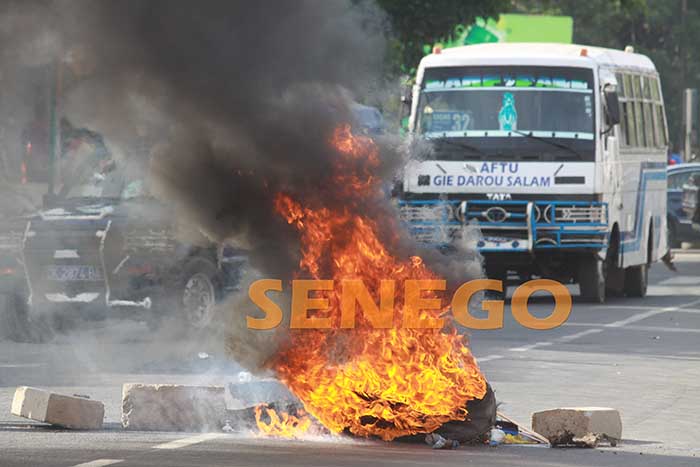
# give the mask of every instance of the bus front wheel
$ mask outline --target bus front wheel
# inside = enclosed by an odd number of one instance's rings
[[[593,303],[604,303],[606,296],[606,287],[605,262],[595,256],[581,258],[578,269],[578,281],[580,289],[580,294],[583,300]]]

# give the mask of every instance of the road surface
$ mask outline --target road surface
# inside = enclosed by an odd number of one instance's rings
[[[0,341],[0,466],[168,466],[365,466],[370,465],[439,466],[700,466],[700,423],[700,254],[687,252],[677,255],[677,274],[655,264],[650,274],[649,296],[644,299],[611,299],[605,306],[576,303],[567,324],[550,332],[523,329],[508,316],[504,330],[472,332],[472,347],[501,404],[500,411],[528,425],[531,412],[559,406],[610,406],[622,411],[624,440],[617,448],[579,449],[550,449],[538,447],[463,447],[454,451],[433,451],[426,446],[341,439],[283,441],[258,438],[250,434],[213,434],[125,432],[119,428],[121,385],[126,382],[222,384],[238,378],[241,369],[221,356],[221,342],[216,339],[184,340],[165,331],[153,336],[144,325],[126,321],[91,324],[44,344],[19,344]],[[105,430],[97,432],[63,431],[11,416],[8,408],[17,385],[31,385],[69,394],[87,394],[106,403]],[[551,305],[541,301],[531,307],[532,313],[546,315]]]

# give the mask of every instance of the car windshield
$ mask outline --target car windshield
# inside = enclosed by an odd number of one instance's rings
[[[144,179],[127,177],[123,171],[118,170],[114,170],[105,174],[95,173],[90,179],[83,183],[72,187],[66,193],[65,198],[120,198],[124,200],[147,195],[146,194]]]
[[[461,141],[479,149],[484,157],[498,156],[546,159],[592,160],[594,156],[595,124],[594,113],[593,75],[590,69],[550,67],[467,67],[427,69],[418,106],[417,131],[429,139]],[[458,145],[442,145],[446,152],[456,152]]]

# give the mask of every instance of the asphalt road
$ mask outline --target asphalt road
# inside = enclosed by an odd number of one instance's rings
[[[611,299],[606,305],[596,306],[575,302],[572,314],[566,325],[551,331],[526,330],[507,317],[504,330],[472,332],[472,348],[495,391],[503,412],[528,425],[532,411],[561,406],[610,406],[622,411],[624,441],[617,448],[577,449],[550,449],[539,447],[463,447],[454,451],[433,451],[426,446],[336,438],[283,441],[259,438],[251,434],[212,434],[125,432],[119,427],[121,386],[124,382],[222,384],[239,378],[240,367],[220,357],[222,345],[218,337],[183,340],[165,331],[154,335],[141,323],[110,321],[86,326],[45,344],[19,344],[0,341],[0,466],[226,466],[358,466],[362,465],[443,466],[700,466],[700,257],[697,252],[677,255],[677,274],[655,264],[650,274],[649,296],[644,299]],[[87,394],[106,403],[106,429],[95,433],[59,430],[11,416],[8,408],[17,385],[31,385],[69,394]],[[546,301],[531,306],[532,312],[546,314],[550,307]]]

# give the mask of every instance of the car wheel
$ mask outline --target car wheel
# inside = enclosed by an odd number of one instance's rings
[[[677,228],[674,222],[669,221],[668,228],[668,239],[669,247],[675,249],[681,248],[681,242],[678,238]]]
[[[189,260],[184,267],[177,293],[178,307],[180,311],[180,315],[184,320],[186,325],[193,330],[199,330],[207,328],[212,321],[216,312],[216,306],[220,290],[218,276],[218,269],[211,259],[200,257],[196,257]]]
[[[578,268],[578,281],[580,289],[580,294],[582,299],[588,302],[601,304],[605,302],[606,296],[606,285],[605,262],[596,256],[592,255],[593,256],[581,258]]]
[[[30,325],[27,314],[27,305],[18,294],[11,293],[0,295],[0,339],[4,339],[16,342],[26,342],[30,340]]]

